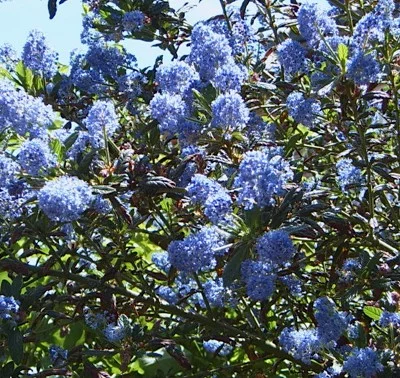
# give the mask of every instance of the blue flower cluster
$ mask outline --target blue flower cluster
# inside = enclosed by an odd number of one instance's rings
[[[302,4],[298,12],[297,20],[300,33],[306,40],[311,47],[316,47],[324,36],[324,38],[331,36],[334,36],[338,34],[338,30],[333,18],[329,16],[327,12],[319,7],[316,3],[311,3],[307,2]]]
[[[291,328],[285,328],[281,333],[279,338],[279,342],[283,349],[285,351],[290,354],[295,358],[302,361],[303,363],[310,364],[311,362],[311,358],[314,358],[320,350],[321,346],[317,333],[315,329],[307,330],[296,330],[290,327]]]
[[[247,295],[253,300],[258,301],[262,301],[270,297],[275,291],[275,287],[276,275],[272,266],[268,264],[261,261],[245,260],[241,266],[241,272],[242,278],[246,285]]]
[[[212,125],[217,128],[221,128],[225,131],[231,131],[242,130],[246,125],[249,119],[249,111],[244,102],[242,97],[236,91],[228,91],[227,93],[219,95],[211,104],[212,110]]]
[[[356,51],[348,62],[347,67],[347,71],[346,76],[352,80],[359,85],[365,85],[379,81],[381,74],[381,68],[375,58],[375,55],[371,53],[366,55],[363,51]]]
[[[245,80],[248,76],[248,72],[246,68],[237,64],[232,60],[232,61],[218,68],[212,81],[214,87],[218,89],[223,92],[226,92],[231,90],[236,91],[240,91],[242,85]]]
[[[359,258],[349,258],[344,261],[340,275],[341,275],[340,280],[344,282],[351,282],[357,275],[360,270],[361,270],[362,266],[361,262]]]
[[[127,12],[123,15],[122,22],[123,29],[128,32],[134,32],[138,31],[142,29],[144,25],[145,17],[144,13],[139,10],[135,10],[133,11]]]
[[[223,34],[215,33],[210,26],[200,23],[193,28],[191,36],[191,49],[189,57],[189,61],[197,66],[200,76],[203,81],[213,80],[219,67],[230,63],[232,59],[232,50],[227,39]]]
[[[65,365],[67,361],[68,357],[68,350],[66,350],[60,347],[55,345],[51,345],[49,349],[49,354],[51,362],[54,367],[61,367]]]
[[[284,193],[284,185],[293,178],[293,173],[288,163],[281,156],[281,150],[278,148],[266,148],[262,150],[246,152],[240,164],[237,177],[235,178],[234,187],[239,191],[237,202],[241,205],[243,205],[246,210],[251,209],[255,206],[262,207],[272,205],[275,201],[273,197]]]
[[[136,63],[136,59],[133,55],[126,53],[125,49],[99,40],[94,40],[89,43],[87,52],[85,54],[74,52],[71,56],[71,72],[69,77],[69,81],[80,89],[87,92],[95,94],[101,94],[110,88],[110,82],[114,84],[127,74],[127,70],[133,70]]]
[[[287,74],[292,75],[305,72],[307,70],[306,49],[298,42],[291,39],[287,39],[282,43],[278,46],[277,51],[279,63],[281,64]]]
[[[380,326],[384,327],[393,326],[397,328],[399,328],[400,326],[400,313],[394,313],[386,311],[384,311],[380,317],[379,322]]]
[[[42,211],[53,221],[70,222],[78,219],[84,211],[88,209],[94,199],[89,186],[87,183],[75,177],[63,176],[47,182],[38,194],[39,205]]]
[[[227,289],[224,286],[223,281],[220,277],[215,279],[211,279],[206,281],[203,285],[205,295],[210,305],[214,307],[223,307],[225,303],[225,297],[227,293]],[[205,304],[201,303],[202,307],[205,308]]]
[[[160,287],[156,289],[156,294],[161,298],[170,304],[177,304],[179,300],[179,297],[175,290],[168,286],[160,286]]]
[[[171,265],[169,261],[168,253],[163,251],[164,252],[156,252],[152,254],[152,261],[158,269],[159,269],[167,273],[169,272]]]
[[[183,272],[189,273],[209,270],[215,266],[215,250],[224,246],[225,238],[218,229],[214,227],[203,227],[197,232],[189,235],[184,239],[171,242],[168,247],[169,260],[172,266]]]
[[[16,65],[19,59],[17,53],[11,45],[7,43],[0,45],[0,65],[2,65],[8,70],[9,70]]]
[[[114,105],[110,102],[102,101],[98,101],[90,108],[88,116],[85,120],[85,124],[88,132],[90,144],[95,148],[104,148],[105,144],[105,136],[110,137],[119,127],[118,118],[115,112]]]
[[[392,14],[395,8],[394,0],[379,0],[373,11],[366,14],[356,24],[350,45],[355,50],[362,50],[372,46],[373,43],[378,42],[383,42],[385,30],[392,26],[394,22]]]
[[[225,219],[231,210],[232,200],[224,187],[214,180],[210,179],[203,175],[199,174],[195,174],[192,178],[190,183],[187,187],[188,193],[193,203],[202,205],[205,207],[204,214],[215,224]]]
[[[11,296],[12,297],[3,296],[5,295],[0,295],[0,318],[2,319],[9,320],[14,318],[15,316],[19,311],[20,305],[19,301],[15,300],[15,298]]]
[[[125,95],[129,100],[133,100],[141,94],[143,89],[142,86],[146,81],[146,79],[141,73],[136,71],[133,71],[121,76],[117,79],[119,92]]]
[[[316,116],[321,115],[321,109],[319,101],[315,99],[311,98],[305,98],[304,94],[300,92],[293,92],[287,97],[286,104],[288,111],[289,115],[297,122],[309,127],[312,127],[314,124]]]
[[[47,137],[47,127],[51,126],[56,117],[52,109],[49,105],[45,105],[41,99],[30,96],[22,90],[17,90],[11,82],[7,80],[0,80],[0,132],[9,127],[22,136],[29,134],[30,138],[43,138]]]
[[[189,115],[187,105],[183,99],[179,94],[174,95],[167,93],[163,94],[157,93],[150,102],[150,106],[152,117],[159,121],[160,125],[160,129],[162,133],[167,133],[167,135],[172,136],[177,133],[181,132],[181,128],[185,118]]]
[[[15,161],[1,153],[0,156],[0,216],[6,219],[13,219],[19,217],[23,210],[22,204],[32,197],[33,193],[30,189],[28,185],[18,178],[21,168]]]
[[[173,62],[161,65],[157,70],[156,77],[157,82],[162,93],[176,94],[183,95],[187,94],[188,90],[196,85],[199,80],[199,76],[195,69],[191,66],[185,62],[181,61],[173,61]]]
[[[121,324],[117,324],[109,323],[103,331],[105,337],[109,342],[116,343],[120,342],[123,339],[127,336],[127,329]]]
[[[360,169],[354,166],[351,159],[347,158],[343,158],[338,161],[336,165],[337,175],[337,181],[342,191],[347,191],[349,186],[359,184],[362,182],[362,174]]]
[[[257,239],[256,246],[256,250],[260,259],[273,265],[282,266],[286,264],[293,256],[295,254],[296,250],[288,233],[282,230],[274,230],[263,234],[262,236]]]
[[[205,350],[209,353],[218,354],[216,355],[222,356],[226,356],[230,354],[232,352],[233,348],[232,346],[222,341],[217,340],[213,339],[209,339],[211,340],[203,341],[203,346]]]
[[[319,339],[322,344],[328,346],[334,346],[336,342],[346,330],[351,319],[346,313],[337,311],[335,303],[329,297],[321,297],[316,300],[314,304],[314,314],[318,325],[317,330]]]
[[[58,54],[50,48],[47,44],[45,37],[43,33],[37,30],[32,30],[29,35],[26,43],[23,48],[22,60],[26,67],[30,68],[33,72],[37,74],[42,75],[46,78],[50,78],[54,76],[57,71],[57,66]]]
[[[376,351],[369,347],[365,348],[354,348],[349,357],[345,361],[343,365],[343,371],[349,373],[350,378],[359,378],[357,377],[371,378],[376,376],[376,374],[383,370],[383,365],[381,364]]]
[[[18,161],[21,167],[28,173],[32,175],[37,175],[42,172],[46,172],[50,168],[55,166],[56,162],[56,157],[51,151],[48,144],[48,140],[36,139],[32,139],[24,142],[21,146],[18,156]]]
[[[19,167],[17,163],[15,161],[1,153],[0,156],[0,187],[8,187],[13,184],[17,182],[17,178],[16,175],[17,175],[19,171]]]

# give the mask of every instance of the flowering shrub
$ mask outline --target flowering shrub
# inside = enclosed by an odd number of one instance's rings
[[[394,0],[343,1],[331,0],[329,10],[316,4],[281,1],[221,1],[221,14],[192,26],[165,1],[85,0],[82,39],[87,51],[73,53],[68,70],[40,32],[33,30],[20,54],[7,45],[0,47],[0,352],[0,377],[277,377],[400,377],[400,297],[399,293],[400,183],[400,9]],[[126,38],[153,42],[174,56],[170,63],[159,57],[152,68],[140,68],[122,43]],[[50,17],[55,17],[58,2],[49,0]]]

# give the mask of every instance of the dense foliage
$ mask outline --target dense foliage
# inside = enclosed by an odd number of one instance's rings
[[[400,377],[400,301],[399,272],[400,208],[400,7],[392,0],[330,0],[331,9],[321,9],[317,4],[267,0],[221,1],[221,14],[192,26],[185,21],[185,8],[175,11],[166,1],[88,0],[83,2],[83,51],[73,52],[69,66],[62,65],[41,32],[33,30],[20,54],[9,45],[0,46],[0,281],[0,377],[347,377]],[[128,39],[141,39],[173,54],[172,63],[161,56],[152,67],[138,68],[135,57],[122,43]],[[55,16],[57,1],[49,1],[50,16]]]

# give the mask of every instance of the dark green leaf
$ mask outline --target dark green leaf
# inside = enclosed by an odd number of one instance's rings
[[[23,353],[23,337],[21,332],[17,329],[13,330],[11,330],[8,334],[8,345],[11,357],[16,364],[18,364],[22,361]]]
[[[223,274],[223,278],[224,286],[228,286],[233,283],[236,279],[240,277],[241,264],[245,259],[249,257],[250,252],[247,244],[242,244],[235,249],[233,257],[229,260],[225,267]]]
[[[48,8],[50,19],[53,19],[56,14],[57,10],[57,0],[49,0],[48,3]]]

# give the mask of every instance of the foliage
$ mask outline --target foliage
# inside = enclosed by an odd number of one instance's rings
[[[364,1],[330,0],[331,10],[323,11],[316,4],[279,1],[221,1],[221,14],[192,26],[185,21],[185,8],[175,12],[166,1],[83,1],[84,52],[73,53],[69,67],[61,64],[40,33],[33,32],[20,56],[9,46],[0,47],[0,239],[0,377],[9,377],[339,377],[399,377],[399,334],[400,117],[399,92],[400,10],[393,0]],[[140,68],[122,43],[127,39],[140,39],[171,53],[174,61],[165,64],[161,55],[152,67]],[[50,17],[56,14],[57,1],[49,1]]]

